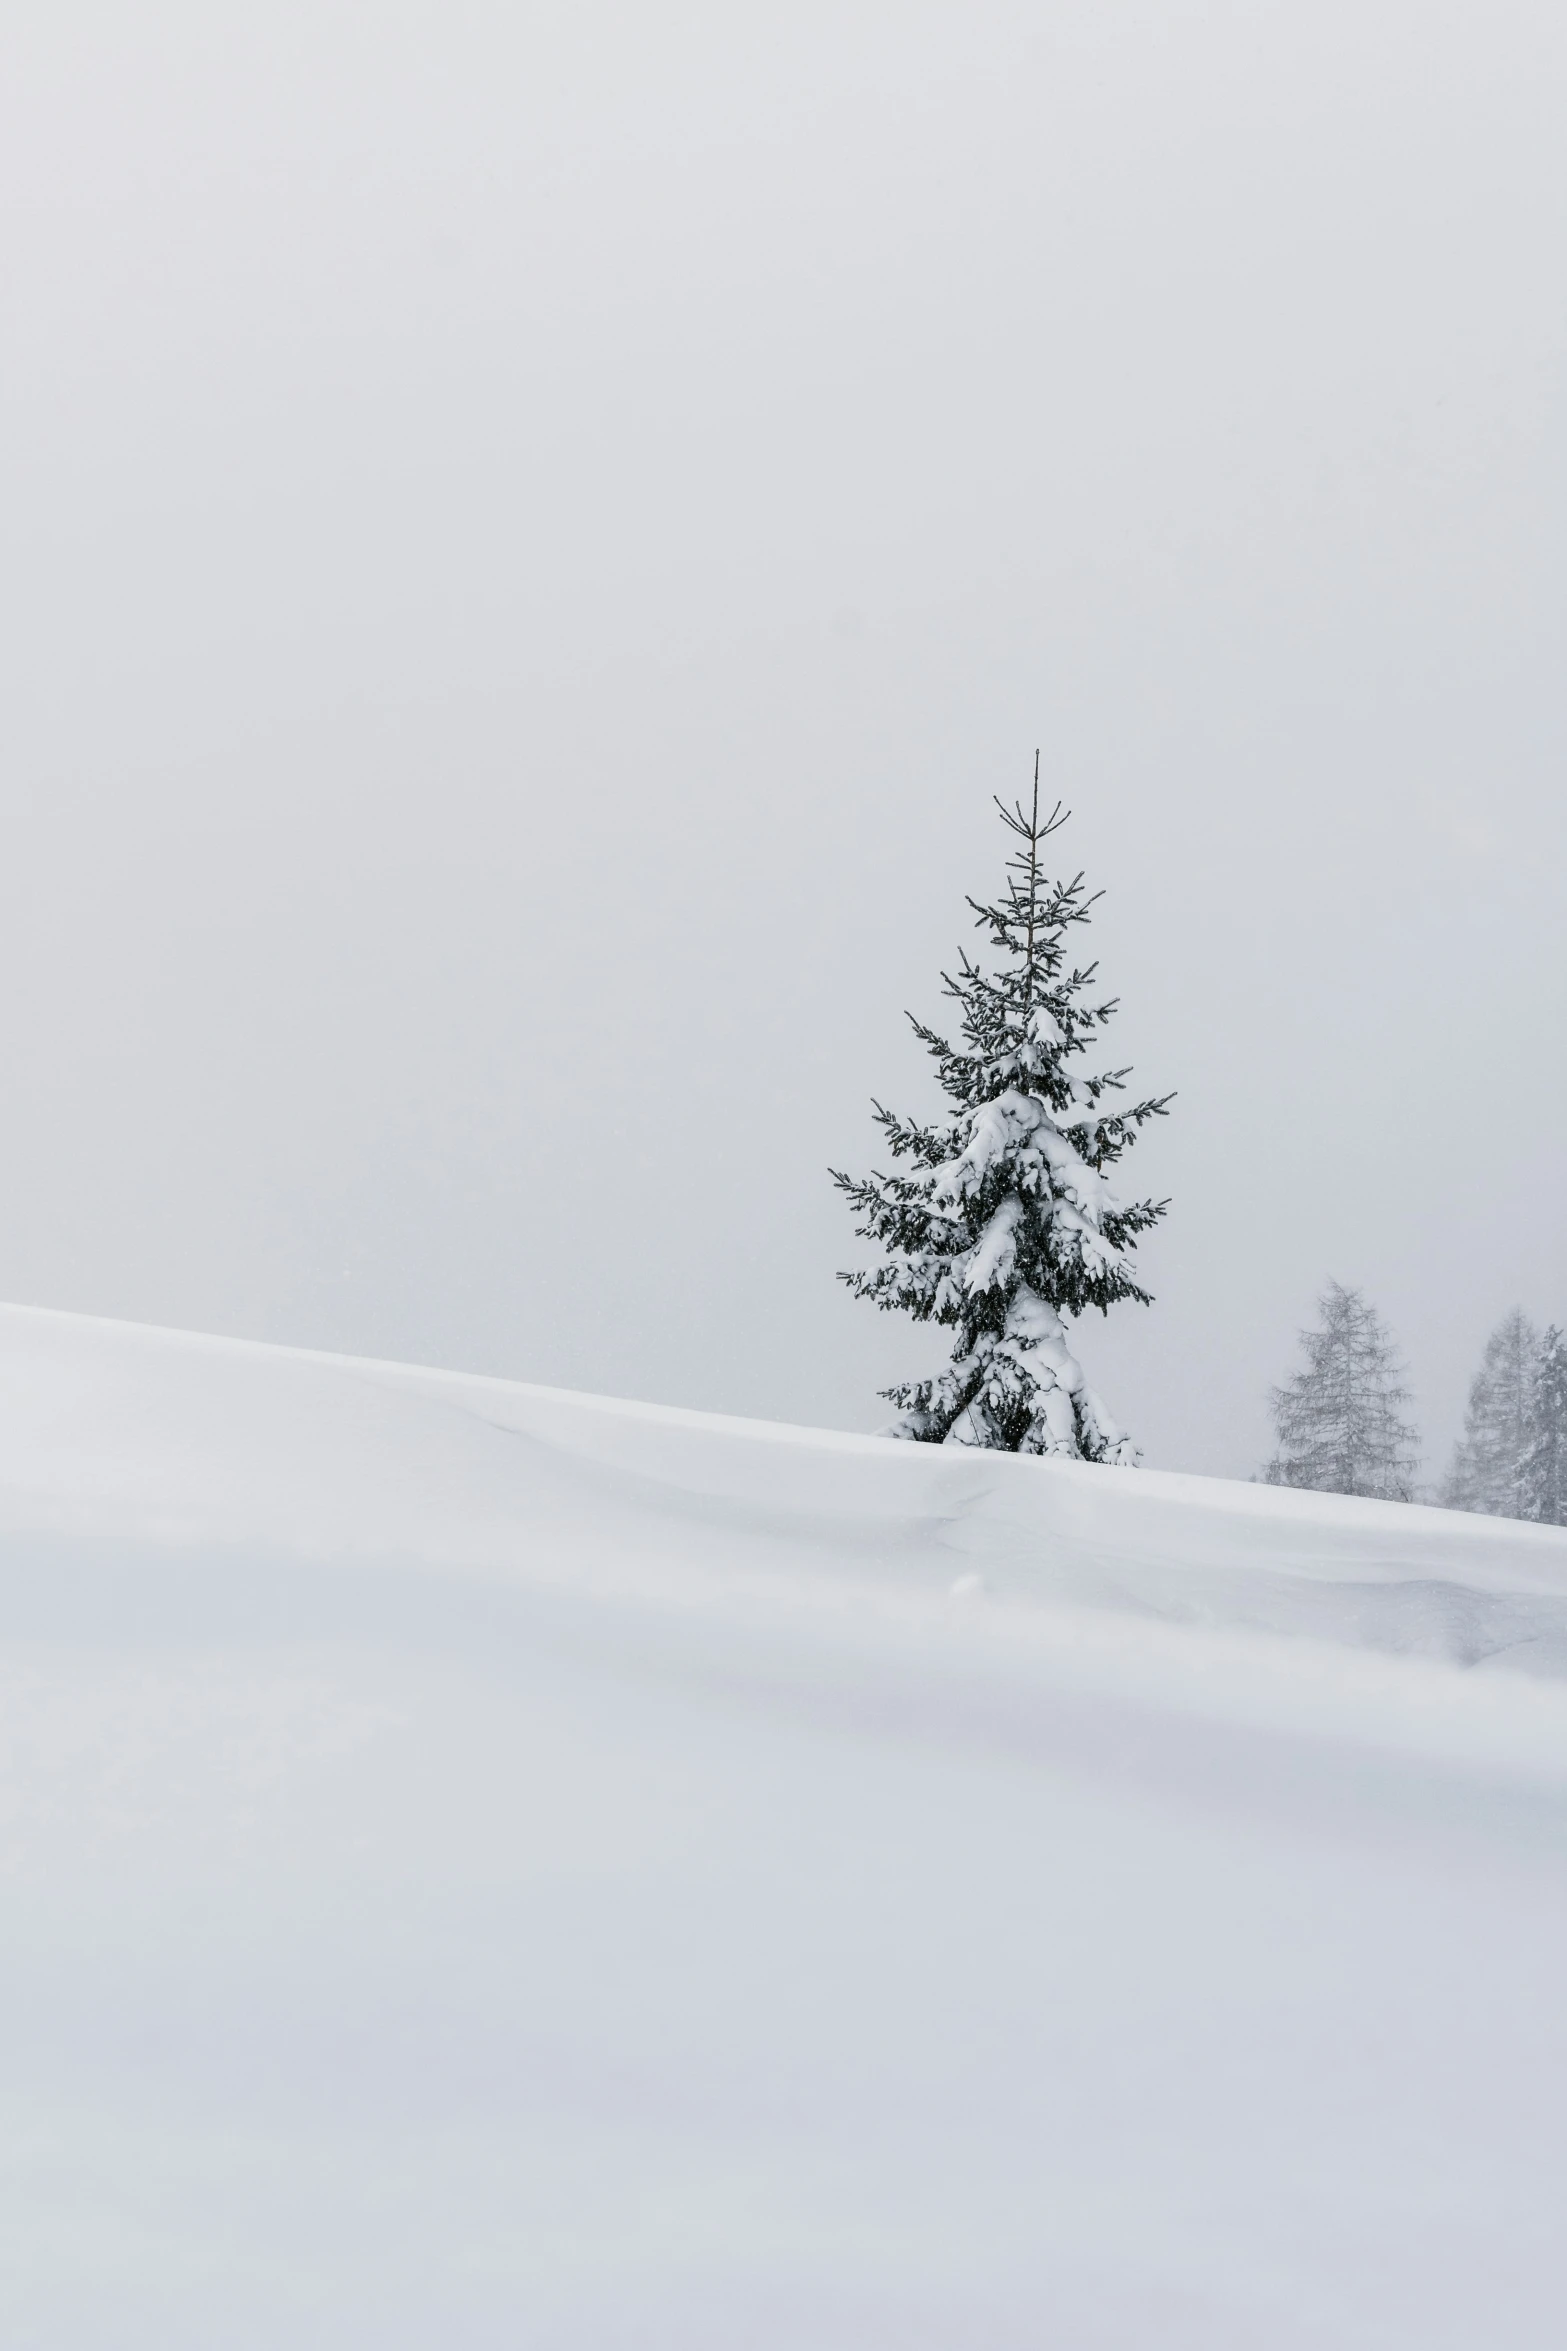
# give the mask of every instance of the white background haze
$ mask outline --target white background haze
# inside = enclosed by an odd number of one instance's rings
[[[1076,814],[1061,849],[1107,890],[1094,941],[1124,1008],[1115,1055],[1180,1101],[1124,1170],[1174,1205],[1145,1259],[1159,1303],[1082,1332],[1087,1371],[1157,1464],[1244,1474],[1267,1448],[1264,1397],[1325,1274],[1365,1285],[1409,1353],[1433,1473],[1488,1328],[1509,1305],[1565,1315],[1563,608],[1567,20],[1546,5],[769,7],[99,6],[13,6],[0,85],[5,852],[0,868],[0,1295],[17,1300],[860,1429],[923,1343],[848,1301],[831,1276],[856,1250],[823,1169],[872,1157],[868,1099],[929,1100],[902,1008],[924,1012],[1002,853],[988,795],[1024,787],[1035,749]]]

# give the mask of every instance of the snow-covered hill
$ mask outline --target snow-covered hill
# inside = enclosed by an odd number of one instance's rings
[[[0,1868],[6,2065],[0,2098],[0,2341],[21,2346],[549,2346],[551,2351],[1018,2351],[1556,2344],[1567,2128],[1567,1536],[1493,1522],[1189,1478],[957,1454],[13,1309],[0,1311]]]

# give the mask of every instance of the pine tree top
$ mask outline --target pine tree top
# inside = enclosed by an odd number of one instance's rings
[[[1055,1126],[1083,1138],[1084,1156],[1096,1168],[1119,1156],[1131,1128],[1168,1107],[1169,1095],[1130,1105],[1103,1102],[1124,1088],[1127,1068],[1080,1074],[1068,1066],[1112,1019],[1119,999],[1086,1000],[1097,979],[1098,963],[1068,961],[1068,944],[1073,927],[1087,922],[1102,893],[1087,894],[1081,871],[1066,880],[1046,877],[1040,858],[1044,844],[1071,816],[1059,801],[1040,818],[1037,758],[1032,804],[994,802],[1003,823],[1019,845],[1006,860],[1006,891],[994,902],[966,899],[998,962],[989,971],[964,949],[955,973],[942,973],[943,992],[961,1008],[960,1047],[911,1014],[910,1023],[937,1063],[939,1083],[954,1102],[967,1110],[1011,1092],[1039,1097],[1049,1105]],[[905,1149],[922,1130],[882,1117],[891,1135],[906,1136]]]

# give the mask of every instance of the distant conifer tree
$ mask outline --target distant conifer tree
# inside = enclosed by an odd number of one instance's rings
[[[1396,1349],[1377,1312],[1359,1291],[1330,1280],[1318,1299],[1320,1326],[1299,1333],[1306,1364],[1286,1385],[1271,1392],[1277,1451],[1263,1473],[1267,1482],[1317,1491],[1410,1501],[1419,1456],[1417,1432],[1401,1416],[1409,1399]]]
[[[1534,1439],[1535,1382],[1541,1347],[1540,1334],[1520,1308],[1513,1308],[1492,1332],[1469,1394],[1463,1435],[1458,1441],[1441,1499],[1450,1508],[1514,1518],[1529,1516],[1526,1466]]]
[[[1554,1325],[1545,1332],[1536,1362],[1530,1412],[1530,1448],[1523,1468],[1524,1517],[1547,1524],[1567,1527],[1567,1334]]]
[[[965,952],[943,988],[960,1010],[960,1046],[910,1016],[954,1108],[932,1124],[904,1120],[875,1105],[892,1158],[911,1162],[910,1172],[855,1178],[833,1171],[867,1238],[882,1245],[889,1263],[843,1276],[857,1296],[955,1330],[952,1360],[942,1373],[883,1391],[902,1411],[889,1434],[920,1441],[1129,1464],[1138,1456],[1088,1386],[1068,1343],[1064,1318],[1149,1294],[1133,1279],[1128,1255],[1166,1203],[1120,1204],[1106,1177],[1145,1120],[1164,1111],[1171,1096],[1122,1104],[1126,1069],[1078,1074],[1073,1066],[1115,1010],[1114,1000],[1091,1001],[1097,966],[1069,964],[1067,947],[1093,905],[1080,875],[1066,882],[1046,878],[1041,851],[1067,817],[1060,804],[1040,818],[1037,753],[1032,802],[997,808],[1017,846],[1008,859],[1005,894],[995,905],[968,900],[998,968],[985,970]]]

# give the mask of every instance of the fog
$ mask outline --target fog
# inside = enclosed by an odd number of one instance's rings
[[[1082,1328],[1088,1372],[1158,1465],[1247,1474],[1268,1446],[1265,1398],[1326,1275],[1367,1287],[1407,1352],[1432,1475],[1440,1471],[1485,1333],[1510,1304],[1567,1317],[1563,617],[1567,25],[1540,5],[1132,5],[436,6],[96,7],[17,0],[0,88],[4,598],[0,1295],[16,1300],[856,1429],[879,1425],[878,1386],[942,1351],[834,1282],[861,1250],[824,1170],[874,1160],[871,1095],[917,1110],[933,1093],[903,1010],[927,1014],[1005,850],[989,801],[1043,774],[1075,813],[1058,846],[1105,891],[1092,934],[1138,1081],[1179,1098],[1122,1169],[1172,1206],[1143,1259],[1158,1302]]]

